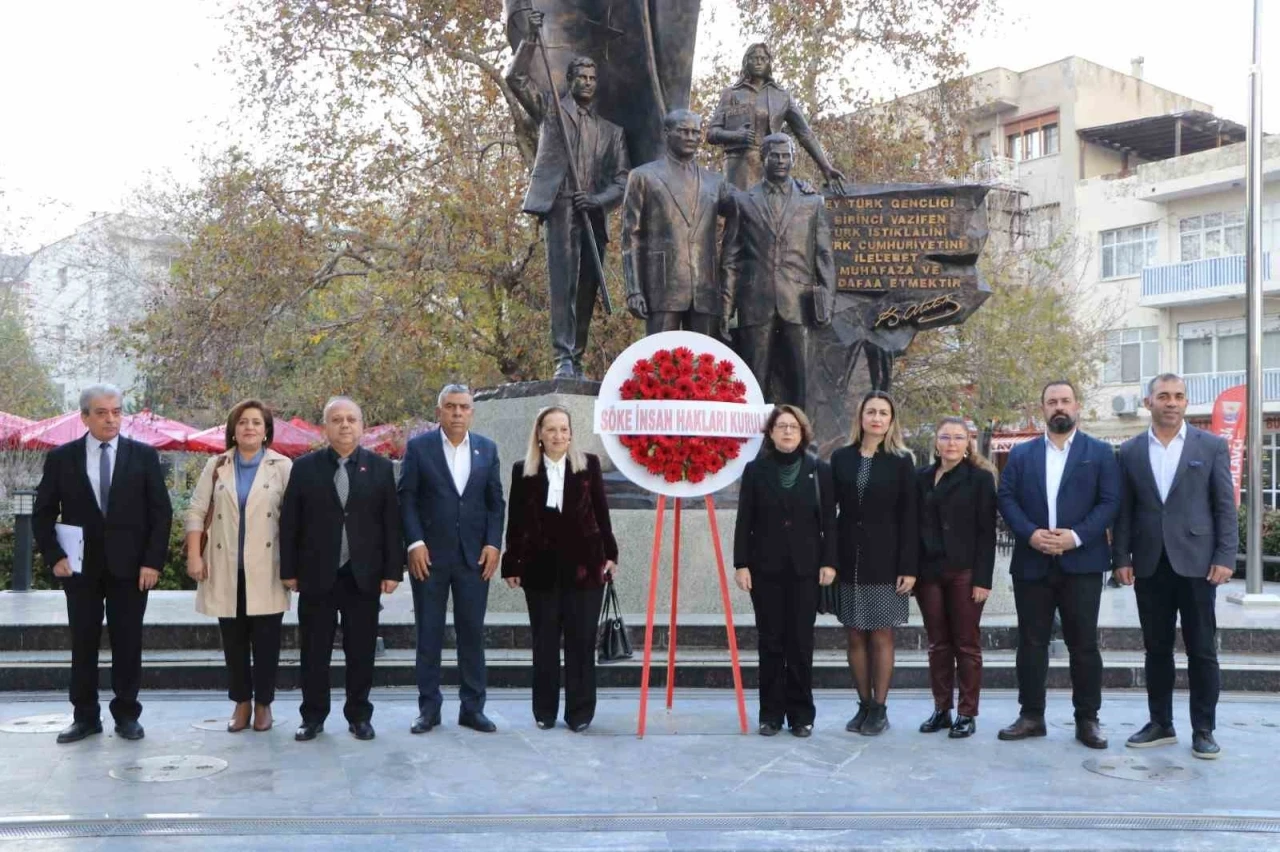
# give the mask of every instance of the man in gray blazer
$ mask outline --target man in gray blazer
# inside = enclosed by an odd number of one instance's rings
[[[1153,422],[1149,430],[1121,446],[1122,497],[1113,532],[1114,577],[1122,584],[1134,585],[1146,651],[1145,666],[1150,722],[1127,740],[1128,747],[1144,748],[1177,742],[1172,715],[1172,694],[1175,680],[1174,647],[1176,622],[1180,615],[1188,659],[1193,756],[1213,760],[1221,754],[1213,736],[1220,679],[1215,643],[1216,624],[1215,611],[1216,588],[1231,579],[1238,545],[1237,517],[1228,448],[1225,440],[1186,424],[1187,390],[1182,378],[1169,372],[1151,380],[1146,401]]]

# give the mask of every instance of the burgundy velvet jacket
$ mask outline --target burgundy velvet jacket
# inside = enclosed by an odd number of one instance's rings
[[[554,588],[559,580],[583,591],[604,586],[604,565],[607,560],[617,561],[618,547],[612,531],[599,458],[586,453],[587,469],[576,473],[567,467],[560,521],[564,526],[558,531],[545,523],[548,482],[544,465],[537,476],[525,478],[523,460],[513,465],[509,498],[505,550],[502,561],[502,577],[521,577],[523,587],[537,589]],[[572,535],[563,535],[565,529],[572,530]]]

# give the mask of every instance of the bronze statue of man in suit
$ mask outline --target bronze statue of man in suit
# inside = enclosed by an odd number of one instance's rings
[[[717,217],[732,208],[731,191],[721,176],[697,165],[694,159],[702,138],[701,117],[686,109],[670,111],[663,121],[667,155],[630,172],[623,207],[622,246],[628,311],[646,322],[646,334],[685,329],[716,337],[720,327],[722,308],[720,258],[717,242]]]
[[[830,183],[839,183],[845,177],[829,161],[794,98],[772,79],[772,56],[766,43],[757,43],[748,47],[743,59],[741,79],[732,86],[722,91],[719,104],[710,122],[707,138],[709,144],[723,147],[725,152],[724,171],[727,181],[744,192],[762,178],[760,145],[766,135],[780,132],[784,126],[790,130]]]
[[[766,391],[766,400],[805,407],[807,330],[810,325],[826,325],[831,321],[835,296],[835,272],[830,229],[824,210],[824,197],[809,186],[791,178],[795,150],[790,136],[778,133],[765,137],[761,150],[766,177],[745,193],[734,192],[736,209],[726,238],[724,304],[725,323],[737,310],[737,349]],[[770,388],[771,369],[778,382]]]
[[[606,214],[621,202],[630,165],[622,128],[598,115],[593,102],[597,85],[596,61],[588,57],[576,57],[569,64],[566,76],[569,93],[560,99],[554,91],[542,92],[533,85],[530,74],[538,49],[538,38],[544,15],[533,10],[528,35],[518,46],[505,78],[526,112],[541,125],[536,157],[523,209],[546,223],[545,239],[550,290],[552,346],[556,363],[555,378],[584,378],[582,363],[599,282],[580,211],[586,211],[601,252],[608,241]],[[574,193],[569,168],[575,169],[581,190]],[[567,140],[561,135],[557,107],[564,115]]]

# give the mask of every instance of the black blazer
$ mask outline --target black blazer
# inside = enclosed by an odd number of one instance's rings
[[[349,494],[345,512],[338,498],[333,479],[337,469],[336,453],[328,448],[307,454],[295,460],[282,503],[280,523],[280,578],[296,579],[301,593],[324,594],[333,587],[339,565],[342,525],[346,525],[352,573],[362,592],[375,594],[383,579],[401,581],[405,560],[401,540],[395,478],[391,461],[363,448],[357,448],[348,464]]]
[[[917,571],[918,534],[917,495],[914,466],[909,456],[887,452],[881,447],[874,456],[865,499],[859,506],[856,478],[860,450],[855,444],[836,450],[831,459],[838,514],[838,572],[842,582],[854,583],[855,571],[858,584],[895,584],[898,576],[915,576]]]
[[[779,482],[779,466],[773,453],[767,452],[746,465],[740,485],[738,510],[735,531],[733,561],[735,568],[748,568],[755,572],[774,574],[791,571],[799,575],[816,577],[820,567],[836,567],[836,500],[830,465],[806,453],[802,458],[799,476],[789,495]]]
[[[502,577],[521,577],[522,587],[534,589],[554,589],[558,577],[570,578],[575,589],[595,589],[604,586],[604,565],[607,560],[618,561],[618,546],[612,531],[599,458],[586,453],[587,469],[576,473],[566,466],[563,502],[559,529],[547,528],[545,508],[549,484],[544,464],[538,476],[524,477],[524,461],[513,464],[505,547],[502,562]]]
[[[103,570],[121,578],[136,578],[142,566],[163,570],[167,561],[172,509],[156,449],[121,436],[118,441],[105,518],[100,510],[86,470],[86,442],[89,435],[47,452],[33,511],[33,532],[48,570],[67,555],[56,543],[55,522],[82,527],[85,535],[84,574],[93,577]]]
[[[991,589],[994,570],[996,530],[996,488],[994,476],[988,471],[962,463],[950,471],[935,485],[934,480],[938,467],[936,463],[918,469],[921,550],[918,565],[920,579],[937,578],[944,568],[972,569],[972,586]],[[931,502],[936,509],[945,556],[941,564],[930,558],[925,546],[926,526]]]

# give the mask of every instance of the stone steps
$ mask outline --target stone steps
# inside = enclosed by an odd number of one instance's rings
[[[221,691],[226,689],[225,667],[220,650],[151,650],[144,652],[143,688],[147,690],[205,689]],[[64,691],[69,684],[70,652],[63,650],[0,652],[0,691]],[[682,688],[732,689],[732,671],[727,649],[683,646],[677,651],[676,684]],[[1280,692],[1280,659],[1273,654],[1229,653],[1221,654],[1222,688],[1228,691]],[[488,683],[492,688],[528,688],[531,684],[530,654],[525,648],[495,647],[487,652]],[[1145,682],[1141,651],[1104,650],[1104,689],[1141,688]],[[414,686],[414,650],[390,647],[376,662],[375,684],[383,686]],[[814,684],[815,688],[849,689],[850,680],[844,652],[825,648],[815,653]],[[926,653],[917,649],[898,652],[893,687],[923,689],[929,687]],[[1013,650],[994,650],[985,652],[983,686],[988,689],[1016,689]],[[642,672],[642,649],[638,644],[633,660],[597,666],[600,687],[638,687]],[[278,680],[280,689],[297,689],[300,683],[297,649],[283,650]],[[1068,689],[1070,684],[1066,652],[1051,657],[1048,686],[1054,689]],[[755,651],[747,649],[740,654],[744,685],[750,689],[757,685],[758,666]],[[666,651],[654,650],[650,685],[666,687]],[[444,684],[457,684],[456,654],[447,649],[442,660]],[[334,649],[333,686],[341,687],[344,668],[342,650]],[[110,653],[104,652],[99,663],[102,687],[108,686]],[[1178,687],[1186,688],[1186,660],[1178,659]]]

